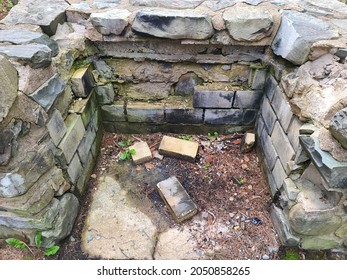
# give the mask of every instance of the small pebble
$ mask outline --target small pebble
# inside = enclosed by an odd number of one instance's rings
[[[271,258],[269,256],[265,254],[265,255],[262,256],[262,259],[264,260],[268,260]]]

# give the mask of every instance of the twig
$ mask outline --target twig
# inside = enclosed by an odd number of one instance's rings
[[[157,142],[153,144],[150,146],[150,150],[151,149],[159,145],[160,143],[161,142]]]
[[[133,137],[136,141],[137,140],[141,142],[145,142],[143,140],[133,135],[132,134],[132,139]]]
[[[211,211],[207,210],[207,214],[208,212],[214,219],[212,222],[212,226],[215,222],[216,220],[216,217]]]

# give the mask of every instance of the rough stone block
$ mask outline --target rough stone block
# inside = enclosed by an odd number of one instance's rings
[[[190,218],[197,213],[197,207],[191,199],[189,195],[181,184],[176,177],[172,176],[172,177],[158,183],[157,186],[158,191],[174,218],[176,222],[181,222]]]
[[[198,151],[199,144],[195,142],[191,141],[189,141],[168,136],[164,136],[160,144],[159,149],[159,153],[166,156],[170,156],[179,158],[194,162]]]
[[[90,123],[87,129],[85,134],[80,143],[77,150],[79,155],[80,160],[83,166],[85,165],[87,161],[88,155],[90,153],[92,145],[96,137],[96,132],[92,123]]]
[[[105,105],[101,106],[101,110],[102,118],[104,121],[118,121],[116,122],[122,121],[126,121],[126,117],[124,113],[124,106],[123,102],[116,102],[115,104],[109,105]]]
[[[145,142],[137,142],[130,146],[129,149],[133,149],[135,150],[135,154],[132,155],[132,159],[135,164],[141,164],[152,160],[152,154],[150,149],[147,143]]]
[[[208,124],[212,124],[216,125],[221,124],[226,124],[241,125],[243,121],[243,110],[237,109],[218,109],[220,110],[212,109],[206,109],[205,112],[205,123]]]
[[[274,176],[275,184],[276,188],[279,190],[283,184],[284,180],[287,176],[285,170],[282,165],[279,159],[278,158],[272,171],[273,178]]]
[[[77,69],[74,73],[71,78],[71,86],[74,93],[76,97],[86,97],[90,94],[93,89],[94,85],[95,82],[90,68],[91,66],[90,65],[85,67]]]
[[[279,157],[282,164],[285,167],[289,161],[293,159],[295,155],[295,152],[292,146],[289,141],[287,136],[284,132],[279,122],[276,122],[273,132],[271,136],[271,139]]]
[[[264,122],[263,118],[260,113],[259,115],[256,122],[255,127],[257,134],[258,137],[260,137],[260,134],[261,136],[265,125]]]
[[[312,134],[319,129],[314,125],[309,123],[306,123],[302,125],[299,130],[299,134],[311,135]]]
[[[295,201],[300,191],[292,179],[288,178],[286,178],[283,183],[283,187],[285,192],[287,196],[290,200]]]
[[[86,100],[86,104],[83,109],[81,116],[85,128],[87,128],[89,124],[92,120],[94,115],[97,110],[98,106],[95,93],[93,90]]]
[[[166,120],[168,123],[195,124],[203,123],[203,109],[187,108],[167,108],[166,106],[165,111],[165,116]]]
[[[91,21],[96,30],[100,33],[104,35],[120,35],[128,24],[128,19],[131,14],[128,10],[122,9],[113,9],[105,12],[93,13],[90,16]]]
[[[253,90],[262,90],[264,89],[267,73],[268,72],[264,69],[256,69],[255,71],[254,69],[254,74],[251,86],[252,91]]]
[[[278,84],[275,78],[270,74],[269,74],[265,82],[264,92],[270,102],[272,101],[275,91],[275,90],[278,85]]]
[[[300,247],[305,250],[328,250],[336,248],[340,245],[341,242],[340,239],[335,236],[331,234],[331,235],[310,236],[305,236],[303,237],[301,242]]]
[[[212,36],[214,30],[213,29],[212,21],[209,15],[193,11],[166,10],[156,9],[144,9],[137,12],[132,28],[135,31],[163,38],[178,39],[206,39]],[[171,28],[173,26],[176,28]]]
[[[234,96],[234,92],[232,91],[219,91],[201,90],[197,90],[194,92],[193,99],[193,107],[198,108],[223,108],[230,109],[232,106]]]
[[[294,236],[290,228],[288,219],[285,216],[282,210],[277,207],[273,205],[272,204],[270,214],[271,220],[279,236],[278,236],[280,240],[282,245],[287,246],[298,246],[300,241],[299,237]]]
[[[273,128],[277,119],[276,115],[272,108],[268,99],[269,98],[264,97],[263,102],[261,108],[261,114],[263,117],[264,122],[266,130],[267,130],[268,134],[272,135]]]
[[[17,96],[18,86],[18,75],[16,70],[14,66],[4,57],[0,55],[0,78],[1,82],[0,93],[0,122],[6,117],[10,110]]]
[[[250,151],[251,151],[255,144],[255,135],[254,133],[246,132],[243,137],[241,143],[241,151],[242,153],[246,153]]]
[[[87,159],[84,165],[80,175],[78,178],[76,184],[75,182],[75,186],[74,193],[79,197],[83,197],[83,195],[85,192],[87,188],[87,184],[90,179],[91,174],[92,174],[95,163],[95,158],[91,152],[87,155]]]
[[[331,120],[330,126],[329,128],[331,133],[338,142],[345,148],[343,149],[347,149],[347,108],[344,108],[336,113]]]
[[[66,134],[60,143],[58,147],[61,149],[64,155],[67,162],[69,164],[76,151],[80,143],[83,138],[85,133],[85,129],[80,115],[75,114],[71,114],[66,118],[65,123],[67,128],[67,132]]]
[[[115,96],[113,85],[110,82],[109,84],[102,86],[97,86],[95,90],[98,103],[98,104],[103,105],[110,104],[114,102]]]
[[[83,167],[81,163],[79,158],[78,153],[75,153],[68,167],[67,172],[71,181],[72,184],[75,184],[83,169]]]
[[[72,23],[76,23],[80,24],[87,21],[89,18],[92,11],[92,10],[88,3],[87,3],[81,2],[83,3],[72,3],[66,10],[66,14],[67,22]]]
[[[233,106],[234,108],[251,109],[258,109],[260,106],[261,101],[263,96],[263,92],[261,91],[237,91],[235,95],[235,98]]]
[[[301,126],[302,128],[302,123],[298,118],[294,116],[292,119],[291,125],[290,123],[287,133],[288,137],[288,138],[291,144],[295,151],[296,152],[298,151],[299,143],[299,137],[300,133],[299,133]]]
[[[57,147],[64,136],[67,131],[66,124],[65,126],[64,120],[60,112],[61,111],[59,111],[55,109],[52,114],[51,118],[50,119],[47,123],[47,128],[52,139],[52,140]]]
[[[272,48],[275,54],[280,56],[296,65],[302,65],[308,58],[312,44],[320,40],[327,40],[337,38],[339,37],[337,30],[333,29],[331,25],[319,18],[308,14],[295,11],[285,11],[282,13],[281,24],[272,44]]]
[[[285,99],[284,94],[278,86],[275,89],[274,96],[272,102],[272,106],[284,131],[287,132],[288,129],[292,119],[293,115],[291,108],[288,101]]]
[[[162,123],[165,121],[164,114],[164,105],[159,104],[141,103],[129,103],[126,110],[127,112],[127,117],[129,122],[135,122],[156,123]]]
[[[204,0],[174,0],[170,1],[164,0],[131,0],[130,3],[135,6],[157,7],[173,9],[193,9],[200,5]]]
[[[147,101],[161,100],[165,99],[169,96],[171,88],[171,83],[155,82],[145,82],[143,83],[128,83],[127,85],[120,87],[118,94],[126,97],[129,99]]]
[[[41,44],[29,44],[27,45],[12,45],[0,46],[0,54],[8,57],[18,61],[24,64],[28,64],[35,69],[40,68],[44,68],[48,67],[51,63],[52,59],[52,50],[48,46]]]

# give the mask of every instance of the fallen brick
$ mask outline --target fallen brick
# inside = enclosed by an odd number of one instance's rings
[[[168,136],[164,136],[160,144],[159,149],[159,153],[166,156],[170,156],[183,159],[190,161],[195,161],[195,157],[196,157],[199,145],[197,142],[189,141]]]
[[[158,191],[161,197],[164,201],[174,218],[176,222],[181,222],[194,216],[197,212],[197,207],[191,199],[189,195],[181,184],[175,176],[172,176],[165,180],[158,183],[157,186]]]
[[[145,142],[136,142],[136,143],[129,147],[129,150],[133,149],[135,150],[135,154],[132,155],[132,159],[135,164],[141,164],[149,161],[152,160],[152,154],[150,149],[147,143]]]

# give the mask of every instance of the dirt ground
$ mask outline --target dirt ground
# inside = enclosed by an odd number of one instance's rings
[[[170,175],[175,175],[180,181],[198,207],[198,213],[203,219],[201,223],[194,219],[185,221],[198,244],[199,249],[209,259],[257,260],[264,259],[338,259],[342,257],[329,252],[307,252],[294,248],[287,249],[281,246],[270,219],[269,211],[272,199],[260,168],[259,158],[254,148],[249,153],[241,153],[240,147],[243,134],[201,136],[193,135],[181,135],[165,134],[198,142],[199,146],[198,155],[194,163],[167,157],[161,159],[155,158],[150,162],[132,167],[136,170],[149,170],[170,166]],[[118,135],[105,132],[99,157],[91,178],[71,235],[60,244],[60,249],[56,255],[48,257],[44,256],[41,249],[31,248],[32,252],[19,250],[12,247],[0,240],[0,259],[32,259],[81,260],[90,259],[81,250],[81,235],[90,204],[97,187],[97,178],[104,174],[112,173],[115,164],[124,164],[120,159],[121,154],[129,145],[122,146],[121,143],[131,144],[140,140],[148,143],[153,153],[157,150],[163,135],[159,133],[148,135]],[[173,221],[168,210],[155,188],[144,181],[139,185],[139,196],[147,196],[153,203],[153,211],[158,211],[165,219]]]

